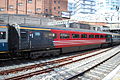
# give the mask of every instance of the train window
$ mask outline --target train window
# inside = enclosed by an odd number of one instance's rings
[[[99,35],[95,35],[95,38],[99,38]]]
[[[72,34],[72,38],[79,38],[79,34]]]
[[[70,35],[65,33],[61,33],[60,36],[61,39],[65,39],[70,37]]]
[[[81,38],[87,38],[87,34],[81,34]]]
[[[89,35],[89,38],[94,38],[94,35]]]
[[[54,33],[49,33],[49,37],[56,38],[58,36]]]
[[[53,33],[53,37],[54,39],[57,38],[57,34]]]
[[[100,38],[104,38],[104,35],[100,35]]]
[[[6,39],[6,32],[0,32],[0,39]]]
[[[21,38],[27,38],[27,33],[25,32],[21,32]]]
[[[108,38],[108,35],[105,35],[105,38]]]
[[[111,35],[106,35],[105,38],[111,38]]]
[[[35,32],[35,36],[40,36],[40,32]]]
[[[44,35],[44,37],[51,39],[56,38],[56,34],[49,32],[45,32]]]

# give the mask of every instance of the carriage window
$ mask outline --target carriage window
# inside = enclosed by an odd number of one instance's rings
[[[21,38],[27,38],[27,33],[25,32],[21,32]]]
[[[89,38],[94,38],[94,35],[89,35]]]
[[[70,35],[65,33],[61,33],[60,36],[61,39],[65,39],[70,37]]]
[[[57,36],[55,33],[49,33],[49,35],[48,33],[49,37],[51,37],[55,39]]]
[[[72,38],[79,38],[79,34],[72,34]]]
[[[6,39],[6,32],[0,32],[0,39]]]
[[[56,34],[54,33],[49,32],[45,32],[44,35],[44,37],[51,39],[56,38]]]
[[[104,38],[104,35],[100,35],[100,38]]]
[[[111,38],[111,35],[106,35],[105,38]]]
[[[57,34],[53,33],[53,37],[54,39],[57,38]]]
[[[99,38],[99,35],[95,35],[95,38]]]
[[[40,32],[35,32],[35,36],[40,36]]]
[[[87,38],[87,34],[83,34],[82,33],[81,38]]]

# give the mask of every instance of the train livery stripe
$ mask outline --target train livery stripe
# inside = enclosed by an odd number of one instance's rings
[[[36,30],[45,30],[50,31],[52,29],[48,29],[36,28],[30,28],[24,27],[20,27],[20,29],[25,29]]]
[[[63,47],[76,46],[84,45],[95,44],[105,43],[105,40],[96,40],[98,41],[94,40],[62,40],[60,41],[53,41],[55,46],[58,47]]]
[[[5,26],[0,26],[0,28],[8,28]]]
[[[24,27],[20,26],[20,29],[24,29],[37,30],[45,30],[50,31],[51,29],[39,28],[40,27],[36,28],[29,28],[31,27],[27,28],[29,27]],[[0,26],[0,28],[7,28],[7,26]]]
[[[0,51],[0,53],[9,53],[9,51]]]

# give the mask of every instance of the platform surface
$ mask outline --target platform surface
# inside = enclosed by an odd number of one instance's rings
[[[120,80],[120,69],[119,69],[112,79],[113,80]]]
[[[101,80],[120,80],[120,65],[119,65],[110,73],[103,79]]]

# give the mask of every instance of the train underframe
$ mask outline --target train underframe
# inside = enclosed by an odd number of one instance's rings
[[[103,48],[117,45],[120,43],[105,43],[107,44],[103,43],[105,44],[97,44],[87,45],[81,46],[69,47],[59,48],[51,49],[41,50],[29,51],[15,52],[5,53],[1,54],[0,59],[5,58],[9,58],[7,57],[11,58],[20,57],[32,59],[36,59],[36,58],[40,57],[53,56],[51,57],[55,56],[59,56],[58,55],[66,53],[79,51],[92,49],[99,48]]]

